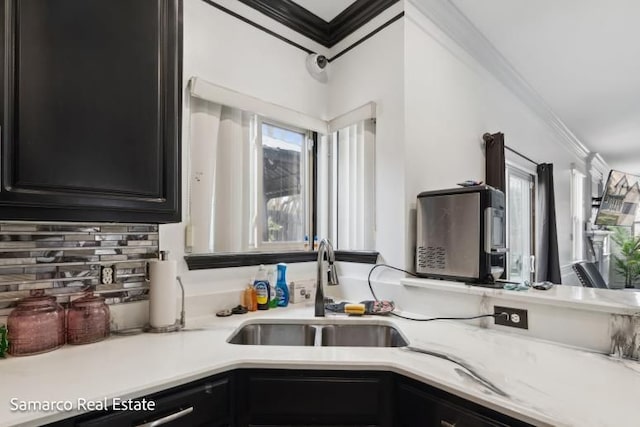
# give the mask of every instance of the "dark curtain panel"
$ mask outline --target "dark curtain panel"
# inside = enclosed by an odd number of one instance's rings
[[[540,231],[536,265],[538,281],[549,281],[556,284],[561,284],[561,278],[557,237],[556,215],[553,174],[553,164],[544,163],[537,166],[538,183]]]
[[[489,134],[487,133],[482,136],[485,142],[486,157],[485,166],[485,183],[504,192],[506,188],[505,181],[505,160],[504,133]]]

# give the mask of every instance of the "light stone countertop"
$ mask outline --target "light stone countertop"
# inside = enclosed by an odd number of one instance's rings
[[[541,304],[616,314],[631,315],[640,315],[640,289],[634,290],[597,289],[579,286],[569,286],[557,285],[546,291],[531,289],[524,291],[517,291],[491,288],[479,286],[472,286],[458,282],[419,278],[406,278],[400,280],[401,285],[408,287],[414,287],[434,291],[496,297],[508,300],[524,302],[528,304],[537,303]]]
[[[639,417],[640,362],[620,360],[559,345],[451,321],[420,323],[400,319],[365,316],[361,318],[329,317],[322,319],[313,318],[313,306],[299,306],[221,318],[210,316],[188,320],[186,332],[167,334],[145,334],[133,336],[113,336],[103,342],[82,346],[67,346],[53,352],[27,357],[11,357],[0,361],[0,426],[35,426],[73,416],[76,412],[60,413],[10,412],[10,398],[33,401],[120,398],[139,397],[214,374],[240,368],[387,370],[408,376],[519,419],[538,425],[569,426],[608,426],[637,425]],[[465,364],[464,368],[450,361],[398,348],[242,346],[225,342],[242,323],[258,321],[289,322],[295,319],[316,322],[382,322],[394,324],[410,342],[411,346],[448,355]],[[471,369],[507,396],[502,396],[466,374]]]

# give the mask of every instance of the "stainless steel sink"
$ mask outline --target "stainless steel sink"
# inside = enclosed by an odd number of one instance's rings
[[[391,325],[364,323],[280,323],[254,323],[243,326],[227,341],[232,344],[251,345],[307,346],[381,347],[400,347],[407,346],[408,342],[396,328]]]
[[[249,324],[240,329],[230,338],[228,342],[233,344],[256,345],[304,346],[313,346],[315,341],[316,329],[312,325],[304,324]]]
[[[322,346],[344,346],[367,347],[401,347],[409,345],[397,329],[391,326],[385,325],[343,325],[327,325],[322,328],[322,333],[321,342]]]

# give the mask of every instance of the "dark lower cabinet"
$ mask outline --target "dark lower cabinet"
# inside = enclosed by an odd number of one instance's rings
[[[238,386],[236,422],[238,426],[287,426],[294,425],[391,426],[393,418],[393,374],[383,372],[351,371],[303,371],[281,370],[239,370],[237,376]]]
[[[528,424],[484,407],[465,400],[435,388],[397,375],[395,394],[395,414],[394,425],[405,427],[503,427],[507,426],[518,427],[530,426]]]
[[[154,394],[143,398],[156,403],[155,411],[113,411],[88,413],[53,424],[50,427],[94,427],[183,426],[187,427],[210,426],[345,426],[454,427],[524,427],[528,424],[435,388],[390,372],[368,371],[249,369],[240,369]]]
[[[202,380],[144,397],[145,401],[155,401],[154,411],[114,410],[84,414],[71,419],[52,424],[51,427],[142,427],[161,426],[170,427],[229,426],[234,425],[233,418],[233,389],[231,376],[223,375]],[[140,401],[143,399],[134,399]]]
[[[180,163],[182,60],[182,0],[0,0],[0,171],[0,217],[4,219],[31,220],[108,221],[158,223],[180,222]]]

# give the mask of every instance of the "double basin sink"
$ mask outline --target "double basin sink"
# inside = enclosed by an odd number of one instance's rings
[[[234,333],[227,342],[232,344],[251,345],[304,346],[333,346],[356,347],[403,347],[408,345],[407,341],[402,335],[398,329],[391,325],[378,322],[374,323],[357,322],[351,323],[323,323],[316,321],[302,322],[298,321],[294,323],[281,323],[267,322],[246,324]]]

